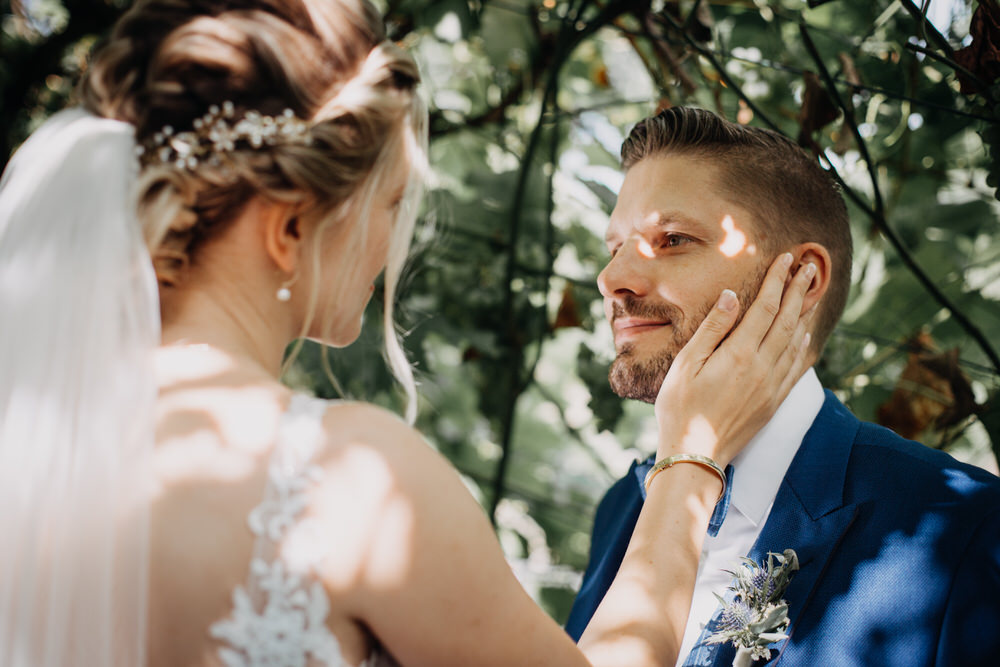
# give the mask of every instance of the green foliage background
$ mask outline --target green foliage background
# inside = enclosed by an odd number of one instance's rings
[[[398,0],[382,4],[392,37],[412,49],[421,64],[431,116],[432,184],[415,242],[411,272],[400,298],[400,324],[421,382],[420,430],[456,465],[498,526],[498,535],[527,587],[560,621],[566,615],[578,573],[585,566],[593,507],[610,483],[653,448],[649,407],[620,401],[607,387],[606,369],[613,350],[594,280],[605,260],[602,236],[620,182],[617,149],[631,125],[665,105],[689,104],[712,109],[733,120],[774,127],[818,152],[843,182],[851,212],[856,251],[851,302],[818,367],[822,380],[862,417],[912,429],[922,441],[994,470],[1000,445],[1000,306],[1000,231],[990,144],[999,144],[997,92],[982,71],[968,94],[959,91],[954,50],[987,42],[991,35],[970,36],[971,3],[945,0],[725,0],[664,2],[603,0]],[[90,49],[128,3],[111,0],[22,0],[4,3],[0,45],[0,156],[4,157],[52,112],[66,105]],[[377,302],[359,344],[329,354],[332,383],[319,350],[308,345],[288,380],[332,397],[342,393],[399,408],[399,397],[380,357]]]

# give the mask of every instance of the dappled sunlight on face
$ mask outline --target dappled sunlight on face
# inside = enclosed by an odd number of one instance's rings
[[[643,257],[648,258],[652,258],[655,256],[655,252],[651,244],[647,240],[643,239],[639,239],[637,242],[637,250],[639,254]]]
[[[745,251],[748,255],[756,255],[756,246],[748,243],[747,235],[737,226],[732,216],[728,214],[722,219],[721,226],[725,234],[721,243],[718,247],[722,254],[729,258],[733,258]]]

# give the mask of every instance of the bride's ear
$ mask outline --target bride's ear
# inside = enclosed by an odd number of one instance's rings
[[[291,274],[296,271],[299,258],[302,239],[301,221],[298,215],[297,207],[291,204],[268,202],[259,203],[261,210],[259,219],[264,237],[264,247],[267,254],[277,267],[284,273]]]

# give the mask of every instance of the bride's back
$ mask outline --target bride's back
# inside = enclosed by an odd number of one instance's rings
[[[226,617],[232,611],[232,592],[246,580],[254,541],[245,519],[263,497],[269,453],[273,450],[283,399],[277,391],[241,392],[230,384],[239,378],[231,377],[229,384],[207,383],[181,389],[174,383],[164,383],[158,403],[154,472],[156,485],[151,506],[148,654],[150,665],[180,665],[211,664],[217,648],[207,632],[212,624]],[[210,349],[165,349],[159,353],[160,363],[205,363]]]
[[[234,368],[208,379],[184,378],[179,368],[211,368],[226,359],[210,346],[182,346],[163,347],[158,354],[162,384],[158,405],[155,462],[156,489],[151,508],[149,619],[147,650],[151,667],[182,665],[220,665],[218,651],[227,645],[210,634],[211,627],[234,615],[233,592],[247,584],[256,538],[248,526],[248,517],[265,499],[269,465],[282,442],[279,436],[282,420],[287,419],[291,392],[249,368]],[[345,659],[357,665],[370,649],[365,636],[342,609],[350,597],[330,596],[331,612],[325,622],[337,638]],[[330,539],[339,545],[341,560],[361,557],[353,553],[363,542],[358,535],[345,534],[340,525],[324,525]],[[337,475],[336,483],[348,497],[359,480],[356,469],[353,474]],[[324,440],[317,457],[327,461],[331,454]],[[356,513],[366,508],[345,506],[342,511]]]

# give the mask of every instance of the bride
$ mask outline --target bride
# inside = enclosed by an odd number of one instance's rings
[[[379,15],[365,0],[137,0],[95,59],[81,88],[83,108],[60,112],[27,141],[0,181],[0,660],[4,667],[139,665],[305,666],[310,665],[672,665],[687,615],[704,530],[722,485],[710,468],[677,464],[656,477],[616,581],[579,647],[523,593],[503,559],[488,522],[453,470],[404,421],[366,403],[329,403],[295,394],[279,383],[287,343],[307,336],[339,347],[354,341],[376,277],[384,271],[386,356],[413,404],[414,383],[392,328],[393,294],[408,247],[423,170],[426,114],[416,94],[418,72],[410,56],[385,38]],[[806,283],[776,263],[744,322],[727,338],[738,313],[715,308],[674,364],[658,399],[659,457],[681,452],[705,455],[724,466],[771,415],[801,367],[804,333],[799,314]]]

